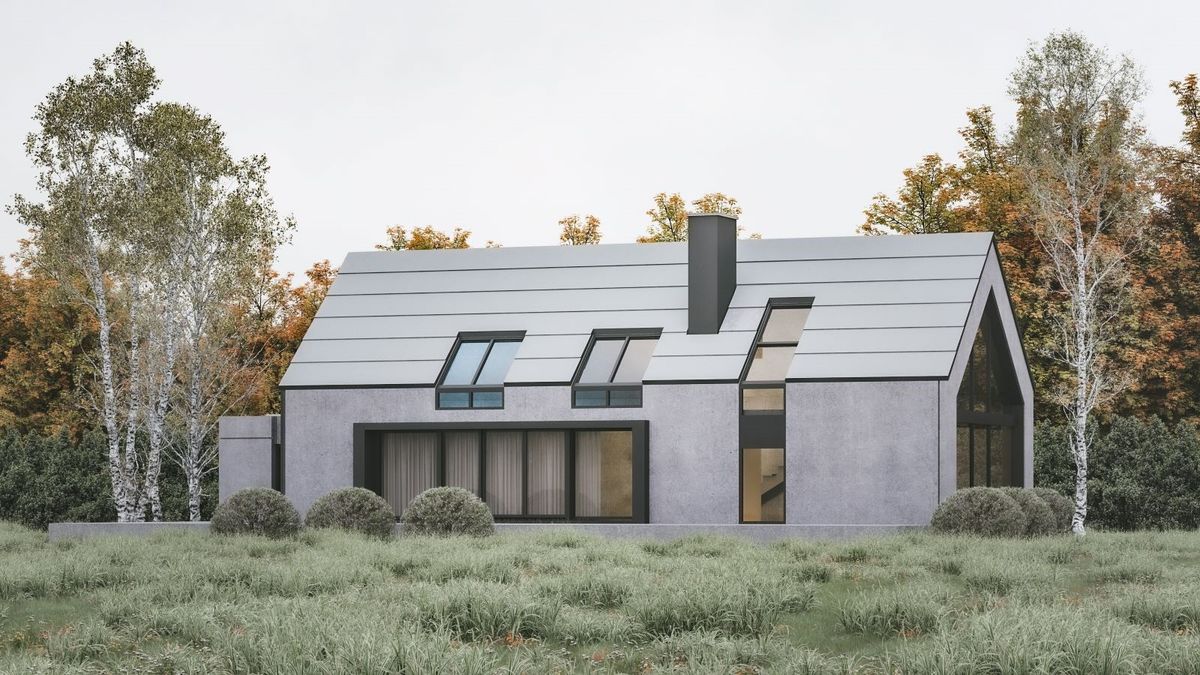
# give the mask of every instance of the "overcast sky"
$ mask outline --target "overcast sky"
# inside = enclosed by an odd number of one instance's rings
[[[64,76],[86,72],[92,59],[128,39],[146,51],[163,82],[160,97],[190,103],[220,121],[235,154],[266,153],[273,167],[270,184],[279,209],[299,222],[293,244],[281,252],[281,268],[298,273],[323,257],[338,263],[347,251],[371,248],[392,224],[469,228],[477,246],[490,238],[506,245],[557,244],[557,219],[574,211],[600,216],[605,242],[628,242],[644,231],[653,194],[678,191],[689,200],[711,190],[732,194],[744,205],[743,225],[768,237],[852,234],[873,194],[897,187],[901,170],[931,151],[954,157],[966,108],[990,103],[1006,128],[1014,110],[1006,95],[1007,77],[1030,41],[1069,27],[1143,65],[1149,87],[1143,120],[1155,141],[1176,142],[1183,127],[1167,82],[1200,70],[1200,2],[1124,2],[859,3],[655,2],[378,2],[36,2],[0,1],[0,195],[32,194],[34,173],[21,147],[35,106]],[[23,231],[10,215],[0,213],[0,253],[11,253]]]

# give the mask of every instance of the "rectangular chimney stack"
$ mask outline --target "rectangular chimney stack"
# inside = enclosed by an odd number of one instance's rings
[[[718,333],[731,301],[736,285],[736,269],[737,221],[733,217],[717,214],[688,214],[688,334],[714,334]]]

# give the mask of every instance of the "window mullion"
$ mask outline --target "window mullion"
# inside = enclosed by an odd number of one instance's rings
[[[622,347],[613,365],[608,381],[609,384],[613,383],[615,376],[619,369],[629,344],[630,338],[626,337],[623,342]]]
[[[476,385],[479,377],[489,357],[496,340],[490,340],[483,356],[471,381],[471,385]]]

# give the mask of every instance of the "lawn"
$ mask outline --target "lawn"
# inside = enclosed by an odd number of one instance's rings
[[[764,547],[728,538],[694,537],[666,543],[599,540],[563,531],[476,539],[403,538],[383,543],[336,532],[309,532],[288,541],[167,533],[145,540],[115,538],[48,544],[43,533],[0,524],[0,672],[251,672],[255,673],[730,672],[989,673],[993,672],[1200,673],[1200,533],[1095,533],[1080,542],[1068,536],[1026,540],[987,540],[916,534],[850,542],[790,541]]]

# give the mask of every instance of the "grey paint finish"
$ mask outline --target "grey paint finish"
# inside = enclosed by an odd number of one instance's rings
[[[595,328],[661,327],[665,334],[679,334],[669,349],[653,355],[649,372],[661,379],[706,381],[736,379],[741,366],[729,357],[742,332],[755,330],[771,297],[814,297],[809,330],[855,330],[853,351],[871,354],[892,353],[887,358],[849,359],[832,356],[850,350],[846,336],[816,334],[802,340],[797,352],[797,377],[946,377],[946,359],[921,355],[926,352],[952,352],[958,347],[953,328],[962,329],[991,242],[989,233],[963,234],[733,241],[737,262],[730,267],[727,247],[706,247],[704,235],[689,243],[365,253],[349,255],[281,384],[285,386],[434,384],[446,342],[462,331],[524,330],[532,343],[517,359],[560,359],[539,376],[535,364],[521,364],[511,382],[567,382],[588,334]],[[716,289],[715,299],[692,304],[727,310],[716,335],[734,334],[729,341],[691,340],[688,331],[689,284]],[[899,342],[895,334],[875,330],[934,329]],[[717,217],[723,238],[729,239],[733,221]],[[689,362],[655,363],[679,356],[697,357]],[[537,336],[577,338],[538,343]],[[689,249],[698,255],[696,264],[688,265]],[[739,283],[726,300],[733,277]]]
[[[650,494],[650,520],[654,523],[737,523],[738,514],[738,386],[734,384],[706,385],[649,385],[644,388],[644,408],[571,409],[569,386],[506,387],[504,410],[435,410],[432,388],[300,390],[285,390],[287,414],[285,480],[288,496],[302,513],[322,494],[352,484],[353,423],[506,422],[547,422],[570,421],[586,426],[586,420],[649,420]]]
[[[219,438],[273,438],[277,436],[278,416],[270,415],[263,416],[228,416],[219,418],[218,433]]]
[[[866,524],[927,526],[938,501],[938,381],[875,382],[817,382],[791,383],[786,386],[786,430],[787,520],[789,524],[834,525]]]
[[[272,456],[273,444],[279,440],[279,415],[262,416],[222,417],[219,421],[218,496],[220,503],[239,490],[251,487],[272,487]]]
[[[737,284],[737,224],[735,218],[714,214],[688,215],[688,293],[687,297],[689,317],[688,324],[688,333],[698,335],[717,334],[720,329]]]

